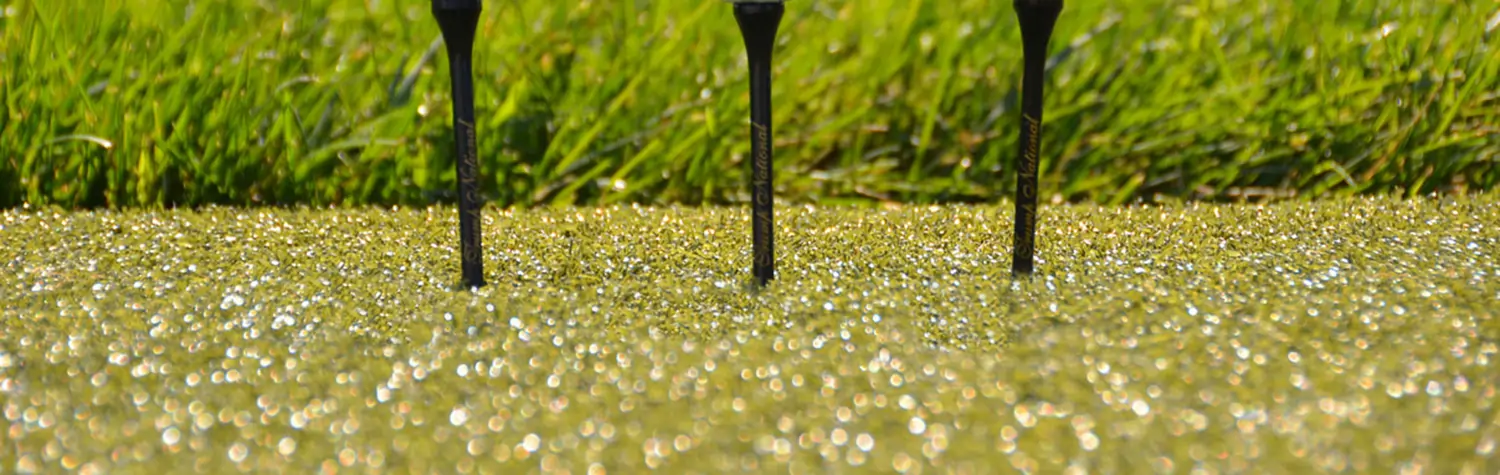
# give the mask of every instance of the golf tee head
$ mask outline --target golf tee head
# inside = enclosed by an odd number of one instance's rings
[[[482,9],[482,0],[432,0],[433,11],[478,11]]]
[[[724,0],[734,5],[734,13],[752,55],[760,53],[769,54],[769,50],[774,46],[776,32],[785,10],[784,6],[785,2],[781,0]]]
[[[734,5],[736,15],[758,15],[775,12],[776,16],[776,20],[779,24],[780,14],[784,9],[785,0],[724,0]]]
[[[1063,9],[1064,4],[1064,0],[1013,0],[1013,6],[1016,11],[1026,17],[1025,20],[1032,22],[1047,22],[1054,21]]]
[[[475,38],[477,27],[482,10],[481,0],[432,0],[432,13],[437,20],[445,41],[449,49],[450,56],[461,56],[463,60],[468,61],[467,57],[471,52]]]
[[[1063,5],[1063,0],[1013,0],[1016,7],[1040,8],[1061,9]]]

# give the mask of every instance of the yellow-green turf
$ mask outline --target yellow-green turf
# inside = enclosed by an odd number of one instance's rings
[[[779,281],[761,292],[748,287],[748,218],[743,209],[564,209],[485,212],[489,288],[457,292],[456,215],[452,209],[127,211],[85,213],[33,208],[0,212],[0,471],[112,473],[639,473],[651,466],[673,473],[771,472],[776,473],[1190,473],[1496,473],[1500,429],[1496,411],[1500,334],[1500,201],[1492,196],[1436,200],[1344,199],[1268,206],[1189,204],[1143,207],[1048,206],[1041,215],[1040,275],[1028,282],[1009,277],[1009,207],[783,208]]]

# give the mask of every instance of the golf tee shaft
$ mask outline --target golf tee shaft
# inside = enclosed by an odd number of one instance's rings
[[[449,38],[448,47],[453,98],[453,111],[459,202],[461,268],[463,285],[467,287],[482,287],[486,285],[483,274],[482,225],[480,204],[479,167],[474,112],[472,61],[472,42]]]
[[[1040,153],[1042,122],[1043,69],[1045,65],[1040,58],[1027,56],[1023,81],[1021,134],[1017,175],[1017,194],[1015,218],[1015,239],[1012,274],[1025,275],[1034,273],[1034,256],[1037,228],[1037,219]]]
[[[784,11],[783,3],[736,3],[735,14],[745,38],[749,65],[751,113],[751,169],[753,275],[759,284],[763,285],[775,279],[773,148],[771,87],[772,75],[771,57],[775,42],[775,34]]]
[[[752,169],[753,227],[754,275],[759,282],[763,284],[775,278],[774,224],[774,204],[772,134],[770,89],[771,75],[768,58],[764,61],[751,60],[750,76],[751,80],[751,117]]]

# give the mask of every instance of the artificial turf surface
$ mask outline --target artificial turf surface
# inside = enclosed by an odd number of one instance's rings
[[[771,472],[1074,473],[1391,473],[1495,473],[1500,426],[1496,413],[1500,229],[1500,200],[1492,196],[1405,201],[1371,198],[1265,205],[1178,204],[1148,207],[1048,206],[1041,215],[1040,275],[1018,282],[1009,277],[1008,207],[782,208],[780,280],[760,292],[748,287],[748,216],[742,209],[636,208],[486,211],[488,287],[473,293],[451,289],[457,278],[456,215],[451,208],[383,210],[257,209],[97,212],[21,209],[0,214],[0,472],[161,473],[165,472],[636,473],[653,466],[674,473]]]

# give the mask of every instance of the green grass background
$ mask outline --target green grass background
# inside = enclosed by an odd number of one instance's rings
[[[9,0],[0,11],[0,208],[27,203],[82,207],[290,204],[426,204],[451,200],[454,181],[446,59],[425,0]],[[1486,0],[1068,0],[1053,42],[1042,182],[1047,196],[1109,204],[1159,196],[1222,198],[1264,189],[1304,197],[1362,193],[1410,195],[1492,188],[1500,179],[1500,54],[1495,51],[1500,4]],[[745,201],[747,89],[742,47],[728,5],[704,0],[598,1],[519,0],[487,3],[477,53],[479,137],[486,197],[499,205],[730,204]],[[791,1],[776,55],[777,194],[790,202],[997,202],[1012,191],[1020,54],[1018,30],[1009,2],[982,0]]]

